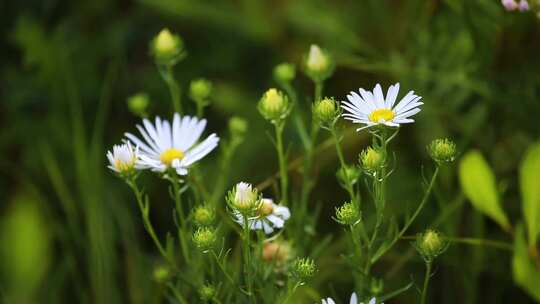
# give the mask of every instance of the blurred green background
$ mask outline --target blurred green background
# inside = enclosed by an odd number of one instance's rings
[[[1,245],[0,297],[13,303],[156,303],[160,286],[148,275],[157,263],[155,251],[143,230],[134,200],[127,187],[107,170],[105,152],[128,131],[133,132],[139,119],[127,110],[126,98],[142,90],[150,95],[149,116],[171,117],[169,94],[149,54],[149,40],[165,26],[182,36],[189,56],[174,68],[184,93],[191,79],[205,77],[215,83],[211,106],[207,109],[208,132],[226,133],[226,123],[233,114],[247,118],[250,126],[246,140],[233,159],[231,185],[242,179],[257,184],[276,172],[277,164],[270,141],[264,134],[269,127],[256,110],[256,103],[264,91],[273,85],[272,68],[284,60],[298,64],[312,42],[330,50],[337,62],[336,74],[326,83],[325,94],[343,100],[350,90],[400,82],[402,91],[415,90],[426,102],[414,125],[406,125],[391,147],[397,151],[398,169],[391,179],[389,208],[399,212],[417,201],[423,165],[430,163],[424,146],[434,138],[447,136],[455,139],[461,152],[474,148],[480,149],[497,174],[504,208],[512,221],[521,215],[517,167],[526,149],[540,135],[540,24],[534,13],[508,13],[497,0],[395,1],[240,0],[234,1],[203,0],[81,1],[28,0],[0,2],[2,40],[0,44],[0,239]],[[512,282],[510,252],[493,249],[454,245],[437,265],[431,287],[433,303],[529,303],[533,300]],[[452,236],[472,236],[512,242],[512,238],[471,207],[460,190],[455,167],[446,168],[432,200],[411,231],[419,231],[431,225]],[[321,238],[329,233],[339,240],[342,231],[329,215],[347,198],[334,179],[338,163],[331,147],[316,155],[320,176],[310,205],[324,205],[316,228]],[[422,277],[423,264],[408,242],[403,242],[374,271],[396,288]],[[352,286],[344,265],[339,263],[340,246],[330,248],[320,261],[318,278],[314,282],[321,294],[348,299]],[[167,231],[171,224],[166,187],[149,178],[154,203],[151,216],[160,233]],[[348,160],[352,162],[367,144],[367,136],[348,131],[344,142]],[[301,93],[298,107],[308,112],[313,90],[311,82],[299,72],[294,84]],[[290,123],[286,131],[293,159],[301,156],[300,142]],[[217,172],[215,154],[203,163],[207,186],[211,186]],[[414,288],[389,303],[414,303],[417,294]],[[292,172],[292,184],[299,187],[301,174]]]

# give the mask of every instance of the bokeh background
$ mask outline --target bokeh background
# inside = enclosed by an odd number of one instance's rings
[[[400,82],[403,90],[415,90],[426,102],[414,125],[405,126],[391,146],[397,152],[397,169],[390,182],[389,212],[398,214],[418,201],[422,169],[431,165],[425,147],[434,137],[452,137],[462,152],[479,148],[495,170],[504,208],[511,220],[520,217],[521,212],[516,170],[525,150],[540,135],[540,22],[534,13],[506,12],[498,0],[406,0],[364,0],[360,1],[278,0],[201,0],[83,1],[28,0],[0,2],[0,156],[0,297],[12,296],[26,303],[157,303],[160,286],[149,275],[157,262],[156,253],[142,227],[134,199],[126,186],[106,169],[105,152],[139,121],[127,108],[126,98],[140,91],[150,94],[149,114],[170,117],[171,107],[168,92],[149,54],[149,40],[165,26],[182,36],[189,56],[174,68],[184,92],[192,78],[205,77],[214,83],[213,101],[207,112],[210,131],[225,134],[227,121],[233,114],[246,118],[250,125],[246,140],[234,156],[229,186],[242,179],[259,184],[278,170],[273,147],[265,133],[269,126],[256,111],[256,104],[265,89],[276,85],[271,78],[274,65],[286,61],[298,64],[313,42],[331,51],[338,65],[335,74],[326,84],[324,95],[342,100],[350,90]],[[531,298],[511,280],[511,252],[491,248],[451,246],[437,265],[430,290],[433,303],[533,303]],[[323,295],[333,295],[345,302],[353,286],[340,259],[342,230],[331,218],[334,208],[347,198],[334,178],[338,163],[331,145],[317,153],[319,178],[310,204],[322,207],[321,216],[313,228],[322,238],[332,234],[334,245],[319,260],[320,271],[313,283]],[[455,167],[445,168],[434,197],[410,231],[434,227],[451,236],[471,236],[513,242],[511,237],[471,207],[460,190]],[[423,263],[408,242],[402,242],[374,269],[390,290],[422,279]],[[155,197],[151,218],[162,235],[171,227],[170,206],[165,186],[148,177],[148,186]],[[367,144],[367,136],[348,131],[344,140],[347,159],[352,163]],[[298,107],[308,112],[314,87],[300,71],[294,84],[301,93]],[[300,141],[290,123],[286,135],[291,147],[291,160],[301,156]],[[218,173],[215,154],[202,164],[208,186]],[[415,303],[418,294],[414,287],[390,303]],[[293,185],[300,186],[300,173],[292,172]]]

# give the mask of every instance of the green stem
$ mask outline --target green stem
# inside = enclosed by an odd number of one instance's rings
[[[173,67],[172,65],[167,65],[169,66],[159,68],[160,73],[167,85],[170,93],[174,111],[182,115],[181,95],[181,91],[179,86],[174,76]]]
[[[189,264],[190,260],[190,256],[189,255],[187,237],[186,239],[185,232],[187,231],[186,222],[186,217],[184,213],[182,204],[181,199],[180,186],[178,178],[175,173],[169,173],[173,176],[170,178],[173,188],[173,192],[175,204],[175,208],[177,212],[178,224],[179,224],[178,231],[178,235],[181,247],[182,253],[187,264]]]
[[[178,302],[184,304],[188,304],[188,302],[182,295],[175,287],[172,283],[168,283],[168,287],[170,288]]]
[[[276,144],[276,148],[278,156],[279,168],[280,173],[281,193],[281,199],[283,204],[287,206],[288,180],[287,167],[287,163],[283,145],[283,133],[285,122],[278,122],[275,126]]]
[[[381,250],[378,251],[376,255],[371,258],[371,264],[375,263],[378,259],[388,251],[404,234],[417,217],[427,201],[433,188],[435,182],[439,172],[439,167],[437,166],[422,200],[411,218],[407,222],[403,228],[400,231],[397,236],[392,240],[390,244],[386,246]]]
[[[425,276],[424,280],[422,293],[421,300],[421,304],[425,304],[426,303],[427,293],[428,286],[431,273],[432,262],[426,262],[426,269]]]
[[[252,292],[252,288],[251,265],[251,255],[250,235],[249,222],[248,215],[244,213],[243,217],[244,221],[244,258],[244,273],[246,278],[247,292],[249,299],[253,296]]]
[[[319,101],[322,97],[323,90],[324,86],[324,82],[320,81],[319,82],[315,82],[315,101]]]
[[[509,243],[500,241],[488,240],[489,239],[470,238],[448,237],[447,236],[446,240],[452,243],[457,243],[475,246],[482,246],[491,247],[503,250],[513,251],[513,245]],[[405,236],[400,239],[407,240],[415,240],[417,236]]]
[[[337,153],[340,163],[342,171],[345,177],[346,187],[346,189],[350,196],[351,200],[351,202],[355,203],[356,201],[356,195],[355,195],[353,186],[351,183],[346,169],[347,167],[343,154],[343,153],[339,140],[338,134],[337,134],[335,126],[330,127],[330,131],[334,140]]]
[[[161,255],[172,265],[175,265],[174,261],[171,258],[167,253],[156,234],[149,217],[149,205],[148,201],[145,197],[143,191],[139,190],[139,189],[134,180],[128,180],[127,182],[130,187],[134,193],[142,216],[143,222],[143,226],[150,236]]]
[[[292,288],[291,287],[290,283],[289,286],[287,290],[287,293],[282,303],[283,304],[287,303],[290,298],[294,293],[296,290],[301,284],[301,283],[300,281],[296,282]]]
[[[236,284],[234,280],[226,270],[224,265],[221,262],[216,254],[214,250],[212,250],[210,251],[216,262],[218,266],[227,279],[231,285],[236,286]]]

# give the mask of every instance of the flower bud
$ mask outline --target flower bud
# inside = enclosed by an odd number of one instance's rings
[[[213,299],[215,297],[216,293],[215,287],[213,285],[209,284],[205,284],[198,290],[201,300],[205,301],[209,301]]]
[[[446,250],[448,246],[448,243],[444,236],[443,236],[438,232],[434,230],[429,229],[422,233],[418,234],[416,239],[415,246],[418,251],[427,262],[431,261]]]
[[[360,219],[360,213],[356,205],[350,202],[348,202],[344,204],[336,209],[336,218],[335,218],[337,222],[343,225],[353,225],[359,221]]]
[[[127,102],[128,104],[128,109],[135,115],[140,117],[144,117],[146,116],[146,112],[149,104],[149,98],[148,94],[144,93],[138,93],[128,98]]]
[[[248,126],[248,124],[246,120],[242,118],[237,116],[234,116],[230,118],[228,123],[229,131],[230,132],[232,137],[235,138],[243,138],[247,130]]]
[[[283,264],[285,262],[290,258],[292,254],[292,250],[290,244],[286,242],[282,241],[274,241],[270,242],[264,243],[262,254],[263,260],[267,262],[279,264]]]
[[[193,235],[193,240],[196,246],[203,251],[206,251],[212,248],[213,248],[217,238],[214,230],[210,228],[206,227],[201,227],[197,229]]]
[[[289,63],[281,63],[274,68],[273,73],[275,79],[279,82],[289,83],[290,82],[294,79],[296,74],[296,70],[294,65]]]
[[[153,273],[153,278],[156,282],[161,283],[165,283],[170,279],[172,275],[171,271],[169,267],[165,265],[159,265],[154,268]]]
[[[256,211],[255,210],[259,207],[260,203],[259,193],[258,195],[257,189],[253,189],[251,184],[243,182],[240,182],[235,186],[233,190],[229,191],[227,198],[228,203],[230,207],[244,214]]]
[[[258,105],[258,109],[262,116],[269,121],[274,122],[281,120],[285,118],[289,112],[289,101],[287,96],[280,91],[274,88],[271,88],[266,92],[260,100]]]
[[[300,281],[305,281],[310,278],[315,274],[316,270],[316,266],[314,260],[309,258],[298,258],[293,262],[291,270],[291,275]]]
[[[179,36],[173,34],[166,28],[160,31],[158,35],[155,36],[151,43],[151,51],[157,63],[163,65],[173,65],[183,58],[185,54],[183,48],[183,42]]]
[[[384,164],[384,158],[381,152],[374,148],[368,147],[361,152],[359,159],[361,165],[363,169],[367,172],[371,173],[375,172],[381,168]]]
[[[357,167],[353,166],[348,166],[343,168],[343,167],[339,169],[336,175],[340,184],[346,188],[350,185],[354,185],[357,182],[361,172],[360,171]]]
[[[202,103],[206,106],[208,104],[208,100],[211,94],[212,90],[212,83],[209,81],[205,79],[201,78],[191,81],[190,86],[190,93],[189,93],[192,100],[193,100],[197,103]]]
[[[324,125],[330,125],[334,123],[339,117],[340,113],[340,109],[336,101],[332,98],[325,98],[322,100],[316,101],[312,108],[312,114],[314,119]]]
[[[304,69],[306,74],[315,82],[319,82],[323,81],[332,75],[335,66],[333,60],[329,54],[316,45],[311,45],[309,52],[305,57],[304,62]]]
[[[432,141],[428,147],[428,151],[431,157],[438,163],[451,162],[455,159],[456,153],[456,146],[454,142],[450,140],[445,138],[446,139],[437,139]]]
[[[213,222],[215,219],[215,213],[214,209],[208,206],[199,206],[194,209],[193,214],[193,218],[197,226],[210,226]]]
[[[519,5],[518,3],[518,7],[519,11],[524,12],[524,11],[528,11],[530,8],[529,4],[527,0],[520,0]]]

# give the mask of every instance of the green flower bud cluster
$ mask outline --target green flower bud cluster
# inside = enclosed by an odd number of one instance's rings
[[[180,36],[171,33],[169,29],[165,28],[160,31],[153,39],[151,42],[151,52],[157,64],[168,66],[171,66],[175,64],[185,57],[185,52],[183,42]]]
[[[204,205],[196,207],[191,214],[196,225],[200,227],[205,226],[209,226],[214,222],[215,218],[215,211],[212,207]]]
[[[417,250],[426,262],[430,262],[434,260],[438,256],[444,252],[448,247],[449,244],[445,237],[438,232],[434,230],[429,229],[424,232],[417,235],[414,245]]]
[[[367,147],[369,148],[364,149],[359,156],[359,162],[362,168],[368,173],[374,173],[384,166],[385,162],[383,153],[377,149],[372,147]]]
[[[312,114],[314,119],[321,124],[326,127],[330,127],[336,122],[339,117],[341,113],[338,103],[332,98],[326,98],[315,102],[312,108]]]
[[[274,68],[273,73],[275,79],[279,82],[288,83],[295,79],[296,73],[296,69],[294,65],[289,63],[281,63]]]
[[[194,232],[193,237],[193,241],[198,248],[203,251],[207,251],[213,248],[217,239],[216,232],[214,229],[207,227],[200,227]]]
[[[291,269],[291,275],[300,281],[304,282],[308,279],[314,276],[315,273],[317,269],[314,260],[309,258],[298,258],[293,261]]]
[[[360,219],[360,213],[356,205],[350,202],[348,202],[344,204],[336,209],[336,215],[335,220],[339,223],[343,225],[353,225],[357,223]]]
[[[258,105],[258,109],[262,116],[266,119],[273,123],[278,122],[286,118],[290,111],[290,105],[288,97],[282,92],[274,88],[271,88],[266,92],[260,100]]]
[[[147,110],[149,103],[149,98],[148,94],[144,93],[138,93],[128,98],[127,102],[128,106],[128,109],[135,115],[141,117],[146,117],[147,115]]]
[[[210,301],[214,298],[216,294],[216,290],[214,286],[210,284],[205,284],[198,290],[201,300],[206,301]]]
[[[446,138],[444,139],[437,139],[432,141],[428,146],[428,151],[433,160],[440,164],[440,163],[444,163],[451,162],[455,159],[457,152],[456,146],[454,142]]]
[[[335,68],[335,64],[333,59],[327,52],[316,45],[311,45],[308,54],[304,58],[304,71],[314,82],[318,83],[323,81],[328,78],[332,75]]]

